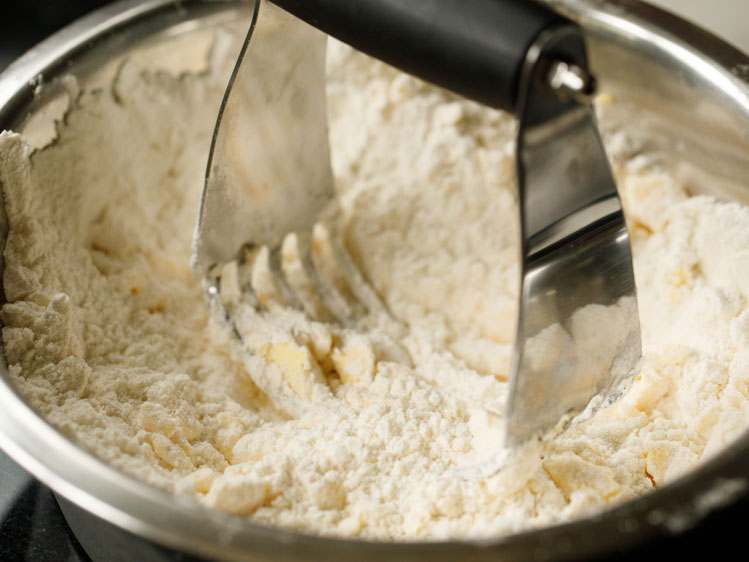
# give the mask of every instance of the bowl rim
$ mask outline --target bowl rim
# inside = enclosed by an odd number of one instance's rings
[[[248,555],[301,561],[311,556],[363,561],[386,556],[393,560],[427,557],[431,560],[453,560],[461,556],[483,559],[521,560],[560,552],[578,556],[589,556],[684,531],[724,503],[748,493],[749,429],[740,435],[735,444],[683,476],[643,496],[580,519],[494,538],[442,541],[394,542],[333,538],[259,524],[204,507],[193,500],[173,495],[113,468],[65,436],[34,411],[11,384],[4,360],[0,368],[0,447],[38,479],[76,505],[123,530],[182,551],[229,560],[244,560]],[[40,43],[0,73],[0,129],[33,99],[38,75],[47,79],[64,73],[68,61],[117,30],[126,29],[158,14],[169,14],[174,18],[185,17],[197,4],[217,10],[228,10],[241,3],[205,0],[122,0],[90,13]],[[711,34],[667,12],[637,0],[578,0],[574,6],[567,0],[549,0],[581,22],[593,17],[608,18],[610,26],[625,20],[630,29],[660,36],[661,40],[697,55],[719,70],[724,79],[729,75],[739,90],[749,97],[749,76],[740,77],[731,69],[749,66],[749,57]],[[716,493],[726,501],[708,505],[699,498],[716,497]]]

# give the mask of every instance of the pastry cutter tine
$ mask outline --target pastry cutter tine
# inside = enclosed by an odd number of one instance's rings
[[[242,302],[250,303],[261,314],[276,302],[300,308],[315,318],[351,324],[381,305],[348,257],[335,229],[336,201],[329,158],[325,97],[325,43],[327,34],[418,77],[486,105],[515,113],[518,120],[517,169],[521,232],[522,274],[517,334],[506,414],[506,445],[513,446],[557,425],[566,416],[615,399],[634,373],[642,351],[629,237],[618,193],[598,131],[590,99],[595,90],[581,28],[557,12],[533,0],[309,0],[257,0],[251,28],[225,96],[214,136],[194,246],[193,267],[205,277],[207,296],[238,334],[232,301],[223,295],[228,262],[244,273],[233,282]],[[273,281],[262,289],[262,279]]]

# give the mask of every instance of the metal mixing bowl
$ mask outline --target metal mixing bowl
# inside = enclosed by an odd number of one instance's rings
[[[221,560],[284,561],[335,560],[339,561],[464,560],[559,560],[615,553],[683,533],[714,511],[748,498],[749,433],[698,469],[648,495],[591,517],[539,530],[488,540],[399,544],[329,539],[251,524],[245,520],[205,509],[189,500],[167,494],[111,468],[80,448],[39,417],[10,386],[5,365],[0,370],[0,447],[57,493],[63,511],[84,547],[94,560],[189,560],[193,555]],[[624,128],[645,151],[661,155],[664,164],[692,189],[743,202],[749,201],[749,59],[709,34],[651,6],[632,0],[551,0],[583,25],[588,33],[593,66],[605,90],[614,94],[618,110],[607,113],[604,128]],[[176,40],[182,49],[200,49],[218,26],[242,27],[248,23],[249,5],[205,0],[138,0],[117,3],[82,19],[33,49],[0,75],[0,128],[25,132],[36,146],[43,146],[54,136],[53,119],[63,113],[69,100],[65,81],[55,80],[66,73],[75,75],[83,89],[106,85],[125,56],[134,56],[168,66],[165,56]]]

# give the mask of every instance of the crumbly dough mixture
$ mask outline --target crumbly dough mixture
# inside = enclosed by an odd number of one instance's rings
[[[353,256],[399,323],[372,322],[354,331],[308,321],[291,311],[275,310],[255,334],[255,362],[242,362],[229,335],[214,325],[188,261],[208,145],[227,69],[176,78],[125,64],[110,91],[82,92],[53,145],[32,155],[23,137],[7,131],[0,136],[0,175],[10,227],[5,253],[3,339],[12,380],[36,409],[66,434],[112,465],[155,485],[257,522],[331,535],[398,540],[484,536],[562,521],[645,493],[688,470],[723,447],[746,426],[749,409],[749,209],[692,196],[656,165],[642,158],[625,161],[616,169],[632,229],[645,355],[641,373],[623,400],[563,433],[526,446],[500,471],[484,470],[498,454],[513,335],[519,274],[511,118],[449,95],[335,44],[330,51],[330,118],[334,168],[344,210],[346,240]],[[295,400],[271,399],[253,382],[261,376],[284,379]]]

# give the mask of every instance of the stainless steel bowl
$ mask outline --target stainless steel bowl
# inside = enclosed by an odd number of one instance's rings
[[[0,370],[0,447],[57,493],[62,509],[84,547],[94,560],[187,560],[183,553],[218,560],[287,561],[329,560],[362,562],[380,560],[501,560],[505,561],[578,559],[612,553],[681,534],[714,511],[749,498],[749,432],[742,435],[729,449],[680,479],[648,495],[591,517],[539,530],[488,540],[399,544],[329,539],[261,526],[205,508],[142,483],[104,464],[69,440],[36,414],[11,387],[4,364]],[[675,17],[636,0],[550,0],[583,24],[588,33],[593,65],[605,90],[614,93],[619,110],[608,114],[604,128],[624,128],[646,151],[663,156],[663,162],[692,189],[743,202],[749,202],[749,59],[713,36]],[[157,64],[174,40],[190,38],[184,45],[197,45],[219,26],[245,26],[249,18],[248,4],[202,0],[136,0],[116,3],[77,22],[36,47],[0,75],[0,128],[26,132],[37,146],[43,146],[53,136],[52,118],[63,113],[68,100],[64,81],[55,80],[66,73],[75,75],[83,89],[107,83],[125,56],[151,57]],[[0,212],[0,227],[7,228]]]

